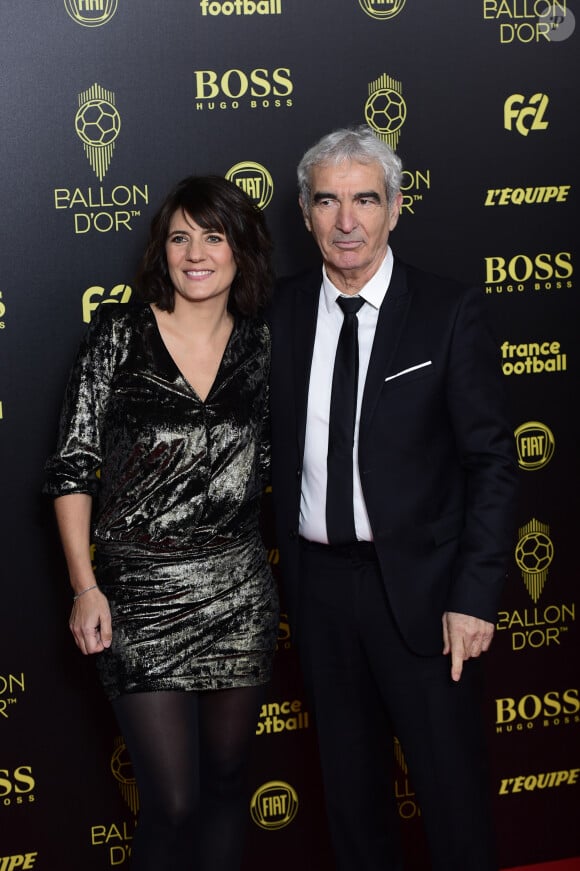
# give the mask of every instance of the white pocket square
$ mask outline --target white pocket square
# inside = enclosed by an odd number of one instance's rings
[[[401,376],[422,368],[432,365],[432,361],[429,360],[411,367],[405,369],[392,375],[385,378],[385,382],[392,380]]]

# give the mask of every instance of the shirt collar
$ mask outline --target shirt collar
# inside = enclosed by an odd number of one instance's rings
[[[358,295],[374,308],[379,309],[386,295],[391,280],[394,261],[393,254],[389,246],[385,257],[376,273],[372,277],[363,287]],[[334,311],[336,299],[343,294],[337,289],[328,276],[325,266],[323,264],[322,275],[322,289],[326,307],[328,312]]]

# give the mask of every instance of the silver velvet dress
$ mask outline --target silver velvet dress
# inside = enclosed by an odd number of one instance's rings
[[[47,463],[45,492],[53,496],[82,492],[93,495],[93,540],[96,545],[96,579],[109,600],[113,619],[112,648],[97,656],[98,670],[107,695],[112,699],[122,693],[164,690],[216,689],[261,684],[269,678],[278,622],[278,597],[258,528],[258,515],[268,461],[267,388],[270,341],[267,327],[259,321],[237,318],[214,384],[203,403],[176,367],[163,342],[149,304],[103,305],[97,310],[75,362],[64,401],[57,450]]]

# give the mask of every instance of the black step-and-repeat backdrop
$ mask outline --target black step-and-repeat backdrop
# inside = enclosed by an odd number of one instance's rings
[[[52,449],[61,394],[77,343],[98,304],[125,304],[151,215],[173,182],[191,173],[224,173],[245,189],[265,211],[276,242],[276,269],[284,274],[314,262],[317,253],[303,227],[296,202],[295,167],[305,148],[334,127],[364,122],[398,149],[405,163],[403,216],[391,241],[398,255],[420,266],[480,285],[497,335],[497,360],[511,398],[521,471],[521,501],[508,582],[489,663],[485,715],[493,759],[493,783],[502,868],[580,857],[580,714],[578,552],[578,236],[579,24],[573,3],[538,0],[74,0],[2,0],[0,15],[2,118],[2,256],[0,270],[1,603],[0,608],[0,870],[101,871],[128,866],[138,802],[129,759],[89,662],[76,651],[66,625],[71,600],[49,505],[39,496],[44,458]],[[315,728],[299,675],[290,624],[282,614],[274,680],[259,719],[248,802],[249,838],[245,869],[332,870],[317,763]],[[397,798],[411,869],[427,868],[420,813],[401,750],[395,745]],[[278,554],[267,511],[264,537],[275,568]]]

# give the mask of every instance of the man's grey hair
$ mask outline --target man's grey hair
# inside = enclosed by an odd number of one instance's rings
[[[391,203],[400,189],[402,177],[402,161],[388,145],[376,137],[366,124],[354,127],[339,129],[323,137],[305,153],[297,168],[298,184],[301,201],[308,214],[310,210],[311,188],[311,172],[314,167],[324,164],[336,165],[345,161],[352,161],[364,164],[379,163],[382,167],[384,173],[387,202]]]

